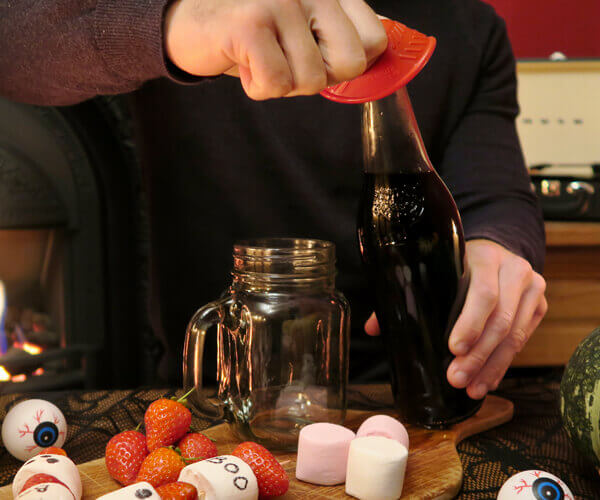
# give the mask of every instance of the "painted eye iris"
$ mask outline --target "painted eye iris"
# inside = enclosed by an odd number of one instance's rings
[[[537,500],[564,500],[564,492],[561,486],[557,482],[550,478],[538,478],[533,482],[532,486],[532,490],[534,495]]]
[[[54,444],[57,440],[59,436],[59,431],[57,427],[54,423],[50,422],[41,422],[35,429],[33,433],[33,437],[36,444],[41,447],[48,447]]]

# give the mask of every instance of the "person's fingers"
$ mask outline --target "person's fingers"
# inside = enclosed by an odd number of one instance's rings
[[[280,2],[275,9],[275,17],[277,24],[279,42],[287,59],[292,74],[293,84],[293,90],[286,96],[309,95],[317,93],[327,86],[327,71],[321,53],[313,35],[309,28],[308,23],[300,4],[293,2]]]
[[[475,399],[481,399],[489,390],[495,390],[512,362],[516,353],[520,352],[535,330],[547,310],[547,303],[544,295],[545,283],[542,277],[536,274],[530,286],[523,297],[510,332],[507,336],[494,351],[480,371],[474,378],[467,388],[468,395]]]
[[[364,326],[365,331],[368,335],[372,336],[376,336],[380,335],[380,330],[377,319],[375,313],[372,313],[368,320],[366,322]]]
[[[493,352],[510,333],[525,292],[528,288],[533,278],[533,272],[530,265],[524,260],[519,258],[506,261],[500,268],[498,282],[500,294],[497,304],[493,312],[488,318],[483,331],[478,340],[472,347],[467,354],[456,359],[450,365],[448,374],[450,383],[459,388],[465,387],[470,384],[471,380],[479,374]],[[527,313],[532,314],[535,306]]]
[[[380,19],[366,2],[362,0],[339,0],[340,5],[355,27],[362,43],[367,60],[367,66],[371,65],[387,47],[387,37],[386,32]]]
[[[457,356],[465,355],[477,341],[483,331],[488,318],[497,305],[499,293],[498,276],[498,268],[491,263],[472,263],[470,270],[471,274],[469,287],[463,308],[454,326],[449,339],[449,347],[452,353]]]
[[[364,72],[367,66],[367,60],[364,48],[356,28],[344,11],[337,0],[301,0],[311,31],[315,37],[325,65],[328,78],[327,85],[331,85],[354,78]]]
[[[239,73],[241,82],[245,92],[251,99],[260,100],[284,96],[292,90],[293,82],[292,74],[285,56],[273,31],[259,24],[251,24],[244,35],[245,39],[243,44],[244,50],[239,59]]]

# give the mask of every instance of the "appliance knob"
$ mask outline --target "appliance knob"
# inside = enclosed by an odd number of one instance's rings
[[[541,181],[541,192],[543,196],[548,197],[556,197],[560,196],[561,186],[561,180],[551,180],[545,179]]]
[[[566,192],[571,195],[575,195],[584,192],[592,196],[595,192],[595,189],[593,185],[589,183],[580,181],[573,181],[568,184],[566,188]]]

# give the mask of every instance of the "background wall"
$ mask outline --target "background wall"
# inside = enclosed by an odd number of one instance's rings
[[[497,11],[506,21],[510,38],[517,58],[547,58],[555,51],[563,52],[568,58],[600,58],[600,0],[485,0],[495,7]]]

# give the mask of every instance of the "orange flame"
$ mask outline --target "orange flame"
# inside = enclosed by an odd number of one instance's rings
[[[36,369],[32,374],[36,376],[44,374],[44,369],[40,367],[41,368]]]
[[[11,375],[1,364],[0,366],[0,381],[8,381],[11,379]]]
[[[24,382],[26,379],[26,375],[24,374],[20,374],[12,377],[11,380],[13,382]]]
[[[32,355],[36,355],[41,353],[43,350],[41,347],[35,344],[28,342],[22,343],[14,342],[14,347],[21,349],[28,353]]]

